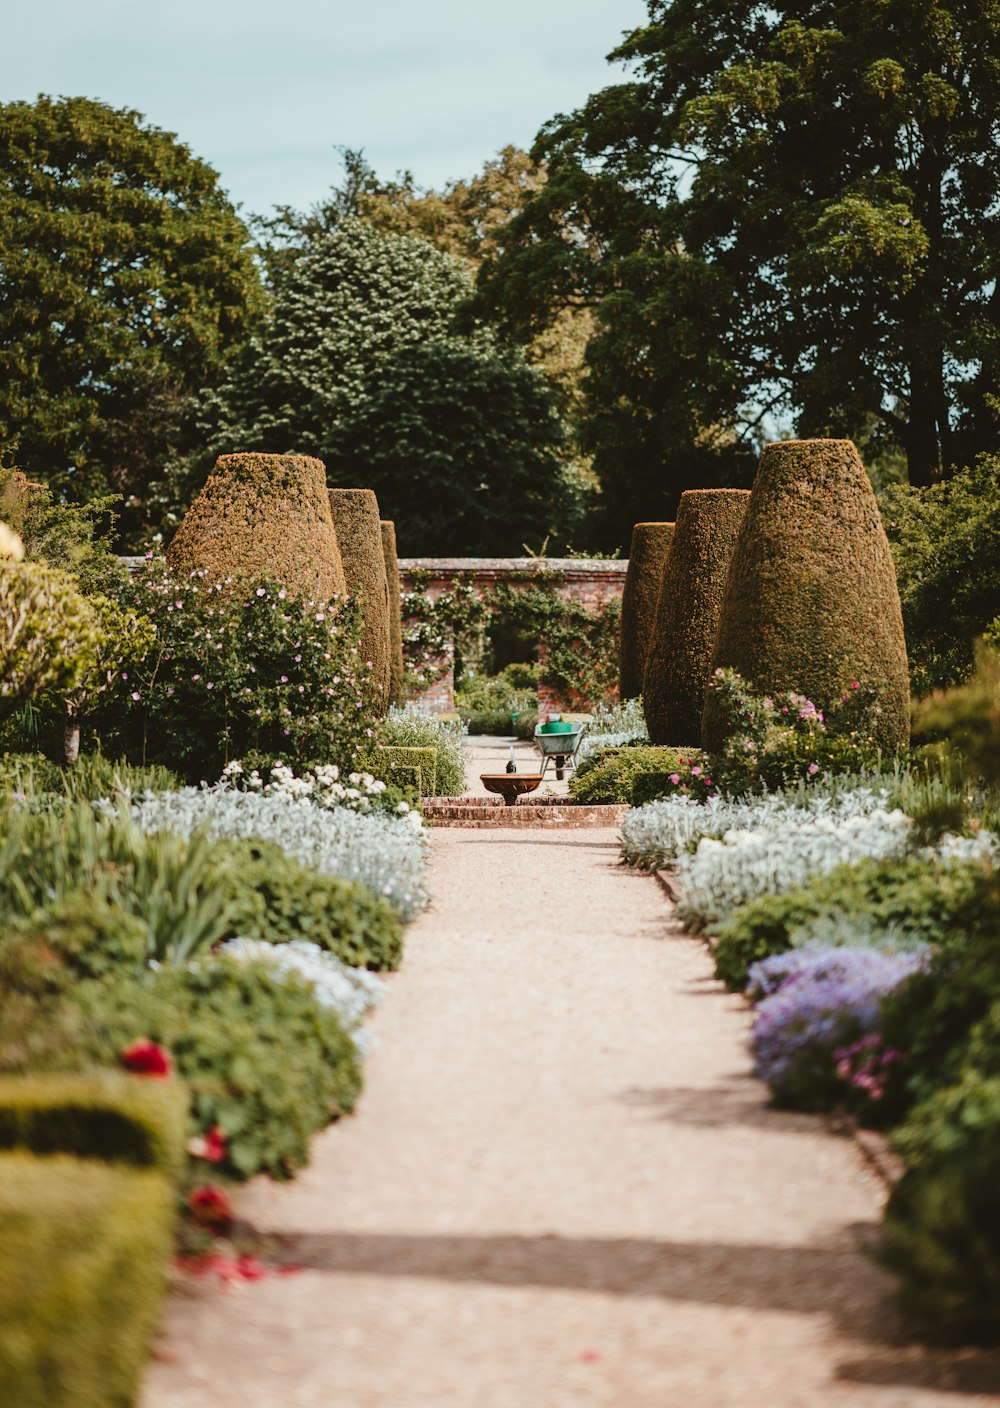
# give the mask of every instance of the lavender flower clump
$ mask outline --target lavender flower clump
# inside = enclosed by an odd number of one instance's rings
[[[846,1091],[845,1076],[837,1068],[845,1050],[862,1037],[879,1032],[881,1000],[925,963],[925,955],[846,948],[834,949],[807,947],[766,959],[752,966],[749,977],[750,994],[765,994],[757,1005],[751,1039],[755,1075],[768,1083],[777,1101],[806,1109],[826,1108]]]

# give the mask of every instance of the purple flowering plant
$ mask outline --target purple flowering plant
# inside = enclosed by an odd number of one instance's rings
[[[360,749],[371,740],[373,707],[369,665],[359,651],[358,608],[343,597],[319,603],[300,598],[280,584],[263,579],[250,585],[215,581],[201,571],[177,575],[161,560],[153,559],[123,589],[129,604],[155,625],[155,643],[144,659],[129,671],[128,687],[107,727],[120,735],[114,741],[134,761],[165,763],[193,781],[216,779],[228,761],[253,753],[303,764],[332,763],[349,768]]]
[[[762,960],[749,969],[748,994],[756,1003],[751,1039],[755,1075],[767,1082],[777,1103],[807,1110],[827,1109],[840,1102],[856,1107],[881,1098],[891,1067],[900,1054],[884,1047],[880,1036],[882,999],[927,962],[924,953],[851,948],[805,947]]]

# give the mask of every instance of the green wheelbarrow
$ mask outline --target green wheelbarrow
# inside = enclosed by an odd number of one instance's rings
[[[555,722],[537,725],[534,731],[534,740],[542,756],[543,762],[541,772],[543,779],[550,764],[554,762],[557,780],[563,780],[567,766],[576,769],[575,757],[587,725]]]

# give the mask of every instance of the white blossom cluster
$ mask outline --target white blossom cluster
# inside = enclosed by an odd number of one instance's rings
[[[379,978],[365,970],[352,967],[314,943],[298,940],[285,944],[273,944],[263,941],[238,938],[221,945],[220,952],[242,963],[264,961],[280,975],[291,972],[296,973],[311,985],[319,1005],[335,1012],[344,1027],[350,1031],[357,1045],[361,1034],[357,1030],[367,1013],[380,1000],[383,984]]]
[[[374,800],[386,790],[387,784],[366,772],[351,772],[344,781],[336,764],[321,765],[298,776],[288,765],[279,762],[272,767],[270,781],[265,782],[256,768],[247,774],[239,760],[233,760],[223,769],[224,783],[235,783],[243,790],[266,796],[277,796],[297,800],[306,799],[315,805],[330,810],[340,807],[363,812],[371,810]],[[411,808],[403,802],[396,809],[401,814],[410,814]]]
[[[186,788],[170,793],[148,794],[134,802],[130,814],[144,832],[170,831],[185,836],[201,830],[214,837],[258,839],[274,842],[288,854],[323,873],[359,881],[375,893],[386,898],[406,922],[429,903],[424,881],[428,846],[417,813],[418,830],[411,825],[408,816],[395,817],[378,812],[367,814],[340,807],[329,809],[314,805],[310,798],[236,791],[222,785],[208,788]]]

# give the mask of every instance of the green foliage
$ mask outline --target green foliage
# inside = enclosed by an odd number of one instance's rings
[[[38,798],[47,793],[67,796],[78,801],[108,798],[115,802],[147,790],[159,792],[173,790],[180,786],[180,779],[164,767],[134,767],[122,759],[114,760],[97,753],[85,755],[71,770],[63,770],[42,753],[0,753],[0,791]]]
[[[395,523],[381,519],[380,530],[388,593],[390,641],[390,675],[389,698],[390,706],[403,707],[406,695],[401,612],[402,598],[396,541]]]
[[[191,781],[215,780],[227,762],[257,751],[302,767],[333,761],[345,769],[370,736],[369,673],[353,652],[358,640],[356,607],[313,606],[266,579],[242,592],[229,592],[200,573],[178,578],[158,561],[129,583],[124,602],[156,625],[156,646],[128,676],[114,710],[107,710],[100,723],[109,748],[122,749],[132,762],[156,763],[175,768]]]
[[[117,531],[119,495],[110,495],[82,504],[61,501],[45,484],[30,482],[22,472],[0,465],[0,519],[14,528],[24,543],[27,559],[72,573],[84,594],[90,596],[113,590],[123,580],[127,570],[117,558],[115,550]]]
[[[609,803],[634,804],[636,788],[648,777],[665,778],[672,774],[687,775],[687,760],[678,749],[645,746],[604,749],[590,753],[569,780],[570,793],[579,804]]]
[[[975,640],[987,630],[1000,613],[1000,456],[982,456],[973,467],[960,470],[942,483],[923,488],[891,487],[879,497],[896,568],[914,692],[918,695],[963,681],[972,670]]]
[[[512,664],[493,675],[468,672],[463,675],[455,690],[455,706],[471,735],[508,735],[514,732],[514,717],[536,711],[537,697],[536,671],[531,667],[519,664]]]
[[[104,641],[98,615],[77,589],[74,579],[62,571],[27,562],[16,564],[0,559],[0,722],[8,719],[27,702],[47,692],[62,694],[73,693],[96,667]]]
[[[190,1089],[193,1126],[202,1131],[217,1125],[227,1140],[227,1171],[244,1179],[262,1171],[286,1179],[308,1161],[310,1136],[339,1114],[352,1110],[361,1084],[354,1045],[333,1013],[317,1004],[311,985],[292,973],[277,975],[268,965],[221,958],[195,965],[167,969],[124,981],[83,984],[74,997],[99,1036],[96,1054],[110,1062],[139,1035],[150,1038],[167,1049]]]
[[[394,709],[378,725],[378,740],[389,747],[433,747],[437,751],[436,770],[436,784],[442,795],[458,795],[464,791],[466,784],[466,758],[461,724],[454,722]]]
[[[15,793],[23,796],[40,794],[46,792],[61,792],[63,784],[63,774],[59,766],[40,753],[6,752],[0,755],[0,790],[6,793]]]
[[[376,776],[390,781],[395,766],[409,766],[417,768],[419,776],[420,797],[432,797],[437,795],[437,749],[432,746],[425,747],[390,745],[382,745],[377,748],[372,757],[372,765]]]
[[[340,484],[365,484],[374,489],[385,513],[398,524],[401,545],[408,553],[517,552],[525,537],[564,521],[569,484],[560,459],[562,427],[545,378],[485,329],[462,332],[458,316],[471,288],[463,264],[420,239],[381,232],[350,216],[286,251],[272,264],[273,308],[259,334],[232,364],[223,386],[202,403],[198,420],[209,453],[237,451],[248,445],[281,453],[289,448],[324,459]],[[189,470],[196,483],[202,464],[196,458]]]
[[[43,1158],[12,1154],[0,1156],[0,1401],[21,1408],[126,1408],[134,1402],[160,1310],[174,1221],[174,1191],[160,1173],[65,1157]]]
[[[886,1262],[902,1277],[901,1301],[932,1339],[995,1342],[1000,1324],[1000,1206],[995,1195],[1000,1177],[1000,1082],[995,1069],[987,1075],[969,1068],[958,1082],[921,1103],[894,1136],[894,1143],[908,1165],[906,1174],[892,1192],[886,1211],[884,1241]]]
[[[982,880],[982,865],[977,862],[935,862],[918,856],[902,859],[874,860],[842,865],[803,886],[777,894],[764,894],[739,907],[718,926],[713,952],[716,976],[735,992],[745,989],[749,967],[755,962],[810,941],[816,932],[843,921],[842,931],[849,931],[853,921],[869,940],[873,931],[883,931],[888,946],[898,947],[942,942],[953,930],[955,912],[972,901]]]
[[[184,1165],[188,1107],[187,1091],[179,1081],[168,1079],[145,1079],[109,1071],[85,1075],[50,1075],[0,1078],[0,1150],[17,1149],[39,1155],[59,1153],[157,1169],[176,1182]]]
[[[769,412],[792,412],[800,434],[866,437],[874,448],[902,448],[912,483],[923,483],[996,442],[997,349],[992,277],[1000,238],[990,215],[1000,195],[1000,158],[995,141],[1000,88],[992,58],[1000,38],[1000,15],[992,4],[951,7],[946,25],[939,7],[851,0],[823,13],[784,6],[747,8],[731,0],[647,0],[648,21],[628,35],[611,57],[631,65],[631,75],[544,128],[531,155],[547,165],[548,179],[503,233],[498,260],[484,272],[484,298],[525,338],[575,303],[595,307],[597,330],[587,349],[585,436],[623,541],[629,518],[670,519],[678,490],[725,472],[738,435],[751,441]]]
[[[304,941],[318,945],[352,966],[379,970],[396,969],[402,957],[402,923],[390,904],[360,883],[320,873],[288,856],[278,846],[261,841],[219,842],[217,849],[217,880],[227,900],[229,936],[276,943]]]
[[[655,627],[657,608],[664,569],[674,531],[674,523],[637,523],[633,527],[622,600],[619,691],[622,700],[638,697],[642,694],[646,663]]]
[[[970,682],[947,691],[936,693],[923,701],[917,716],[919,727],[929,732],[943,734],[958,753],[967,771],[991,784],[1000,783],[1000,654],[984,647],[977,652],[977,671]]]
[[[29,474],[79,498],[112,489],[143,496],[175,434],[184,397],[216,376],[224,354],[245,332],[262,299],[246,228],[218,186],[217,175],[170,134],[144,124],[140,115],[85,98],[42,98],[33,103],[10,102],[0,112],[0,443],[16,443],[19,462]]]
[[[363,659],[371,662],[372,696],[378,718],[387,713],[390,701],[391,642],[389,592],[378,501],[369,488],[330,489],[329,503],[343,565],[347,591],[360,605],[360,648]]]

